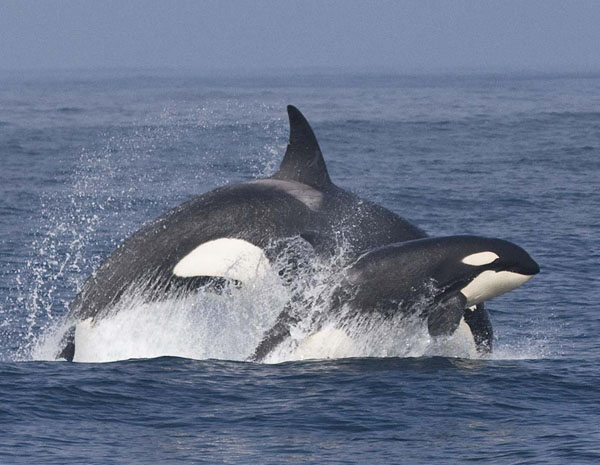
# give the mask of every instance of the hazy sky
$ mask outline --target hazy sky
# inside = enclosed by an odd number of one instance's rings
[[[417,1],[242,1],[114,0],[46,1],[0,0],[0,69],[79,68],[187,68],[207,71],[226,68],[262,70],[316,67],[363,69],[381,68],[402,72],[448,70],[503,70],[600,71],[600,1],[484,1]]]

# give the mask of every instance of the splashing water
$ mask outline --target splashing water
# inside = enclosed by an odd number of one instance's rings
[[[394,318],[383,318],[371,313],[348,319],[343,312],[323,320],[317,317],[330,311],[327,303],[335,286],[330,279],[347,259],[342,243],[339,254],[327,262],[310,264],[310,279],[301,279],[285,287],[279,279],[271,278],[219,294],[202,291],[190,296],[149,302],[141,295],[134,293],[119,303],[108,317],[95,321],[81,321],[76,330],[76,362],[99,362],[170,355],[198,359],[247,360],[289,301],[311,302],[311,307],[296,310],[304,313],[300,322],[291,328],[291,336],[267,356],[265,362],[274,363],[291,360],[354,357],[404,357],[439,356],[478,358],[468,330],[462,325],[452,337],[431,339],[421,318],[399,315]],[[21,285],[27,298],[28,326],[19,357],[52,361],[60,350],[61,337],[70,325],[65,316],[69,301],[62,296],[56,296],[57,282],[63,280],[72,288],[79,287],[85,274],[100,262],[100,253],[88,254],[87,250],[108,237],[114,247],[117,238],[109,236],[108,222],[121,238],[132,232],[132,225],[136,219],[123,222],[115,218],[135,211],[135,205],[144,200],[146,206],[136,214],[141,217],[153,214],[164,199],[155,196],[161,191],[172,201],[197,190],[198,186],[182,185],[173,188],[164,168],[159,167],[157,176],[166,175],[156,190],[156,180],[144,165],[155,155],[157,143],[167,140],[179,145],[181,135],[191,129],[170,126],[154,135],[156,128],[141,126],[130,137],[110,138],[104,147],[96,151],[82,153],[79,169],[67,198],[47,198],[54,208],[43,207],[49,225],[34,245],[37,252],[30,266],[34,279]],[[497,343],[492,358],[538,358],[546,354],[539,341],[521,342],[508,346]],[[272,145],[264,147],[269,158],[254,167],[255,174],[272,172],[281,152]],[[214,122],[213,114],[202,123],[201,128],[211,130],[228,121]],[[124,175],[136,162],[144,166],[143,177],[136,180],[136,173]],[[124,168],[115,154],[127,153]],[[174,117],[166,111],[162,123],[168,122]],[[113,192],[114,186],[130,186]],[[280,257],[280,268],[285,268],[284,258]]]
[[[150,358],[168,355],[196,359],[212,359],[245,360],[252,351],[264,332],[276,317],[288,297],[286,290],[279,284],[265,279],[262,283],[241,288],[231,287],[220,293],[202,290],[186,297],[176,297],[148,303],[141,294],[131,295],[120,301],[107,317],[94,321],[90,318],[77,324],[75,334],[76,356],[74,361],[87,362],[103,362],[135,358]],[[58,334],[66,329],[65,324],[52,329],[34,350],[33,358],[53,359],[60,350]]]

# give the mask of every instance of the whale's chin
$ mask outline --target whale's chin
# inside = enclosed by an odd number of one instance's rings
[[[500,271],[486,270],[481,273],[466,286],[461,291],[467,301],[466,306],[476,305],[513,290],[519,287],[531,279],[534,276],[508,271]]]

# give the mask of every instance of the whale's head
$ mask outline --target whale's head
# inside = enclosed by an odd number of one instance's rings
[[[540,271],[539,266],[524,249],[513,243],[506,240],[473,236],[451,236],[449,237],[426,240],[420,245],[415,243],[415,249],[428,257],[424,258],[426,270],[443,293],[460,292],[465,298],[468,307],[491,299],[519,287]]]

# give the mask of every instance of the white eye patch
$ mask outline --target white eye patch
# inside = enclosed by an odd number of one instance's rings
[[[481,266],[490,264],[500,257],[495,253],[490,251],[486,251],[469,255],[462,259],[462,263],[469,265],[476,266]]]

